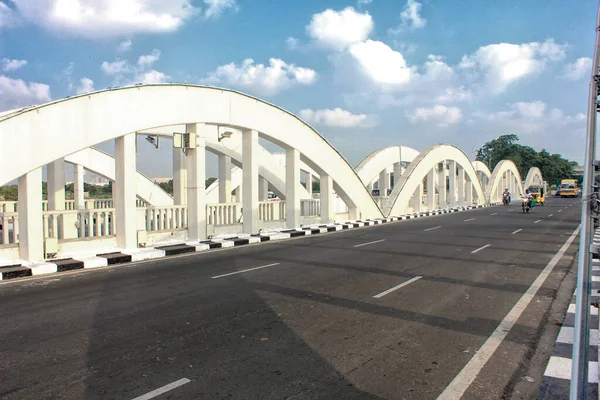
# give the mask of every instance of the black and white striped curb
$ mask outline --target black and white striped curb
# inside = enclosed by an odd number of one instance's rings
[[[569,399],[569,395],[571,379],[575,318],[575,307],[576,297],[574,293],[555,343],[554,349],[547,366],[538,391],[538,399]],[[590,306],[589,356],[588,377],[588,398],[598,398],[599,390],[599,371],[598,366],[600,345],[598,308]],[[600,299],[600,260],[593,259],[590,303],[597,303]],[[594,243],[600,244],[600,230],[595,232]]]
[[[268,241],[273,241],[297,237],[377,225],[393,222],[446,214],[494,206],[501,203],[493,203],[491,204],[459,207],[427,211],[396,217],[350,221],[342,223],[322,224],[316,224],[293,229],[281,229],[269,231],[263,231],[250,235],[232,235],[199,242],[190,242],[157,246],[149,248],[144,248],[101,253],[94,256],[48,260],[43,263],[28,265],[17,263],[0,267],[0,280],[4,280],[83,269],[87,269],[166,257],[180,254],[207,251],[213,249],[234,247]]]

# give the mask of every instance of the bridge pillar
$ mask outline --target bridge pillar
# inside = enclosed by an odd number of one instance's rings
[[[378,185],[379,193],[380,196],[387,196],[387,191],[389,188],[390,181],[389,176],[386,170],[384,168],[384,170],[380,172],[379,177]]]
[[[392,188],[395,187],[398,182],[399,181],[402,174],[402,167],[400,162],[396,163],[394,163],[393,166],[394,184]]]
[[[427,206],[429,210],[433,210],[435,207],[435,168],[432,168],[429,172],[427,176]]]
[[[473,183],[471,180],[467,179],[466,184],[466,205],[468,206],[472,206],[473,204]]]
[[[186,186],[187,176],[186,157],[180,149],[174,147],[173,152],[173,189],[174,205],[183,205],[187,204],[187,190]]]
[[[290,148],[286,150],[286,205],[286,227],[291,229],[299,226],[300,210],[300,198],[297,190],[298,186],[298,182],[300,182],[300,154],[297,149]]]
[[[192,135],[196,135],[196,147],[188,150],[187,157],[187,189],[188,211],[188,239],[191,241],[199,241],[207,239],[206,210],[205,194],[206,168],[205,139],[207,135],[206,131],[208,127],[202,123],[197,124],[186,124],[186,133]]]
[[[48,209],[54,211],[65,210],[65,182],[64,163],[64,159],[62,158],[49,164],[47,169],[48,183],[47,193],[48,195]]]
[[[463,206],[465,205],[465,177],[464,168],[460,166],[458,168],[457,184],[458,182],[458,205],[462,207]]]
[[[422,183],[417,186],[413,195],[413,205],[412,203],[413,208],[413,212],[420,212],[422,207],[423,185]]]
[[[449,199],[450,207],[454,207],[453,208],[457,206],[456,191],[456,162],[454,161],[450,161],[449,164]]]
[[[136,136],[134,132],[120,137],[115,140],[116,147],[115,152],[115,181],[114,188],[115,194],[114,198],[116,230],[117,246],[126,249],[137,248],[137,230],[136,187],[135,183],[137,178],[136,161]]]
[[[254,233],[258,231],[258,183],[259,179],[258,168],[258,132],[254,130],[246,130],[242,131],[242,157],[243,179],[242,185],[243,211],[243,233]]]
[[[306,189],[311,196],[313,192],[313,182],[312,175],[311,173],[307,171],[306,182]]]
[[[333,222],[334,218],[333,204],[334,200],[333,195],[333,182],[331,177],[324,173],[320,173],[320,200],[321,222],[324,223],[329,223]]]
[[[231,157],[226,155],[220,154],[218,157],[218,173],[219,195],[219,203],[231,203],[231,168],[232,166],[231,161]]]
[[[40,261],[44,259],[44,242],[42,200],[42,168],[37,168],[18,178],[18,198],[17,209],[19,217],[18,226],[19,253],[21,259],[28,261]],[[17,227],[15,227],[14,231],[17,231]]]
[[[264,201],[268,200],[268,180],[261,176],[259,176],[259,201]]]
[[[447,184],[446,175],[445,160],[439,164],[438,175],[438,208],[443,209],[447,207],[446,196]]]
[[[74,191],[75,209],[80,210],[85,209],[84,192],[84,177],[85,173],[83,165],[75,164],[74,167]]]

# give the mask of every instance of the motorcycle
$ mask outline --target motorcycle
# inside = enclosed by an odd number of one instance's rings
[[[502,201],[505,206],[510,204],[511,201],[510,196],[511,195],[506,194],[505,196],[504,194]]]
[[[528,198],[523,197],[521,198],[522,204],[522,212],[525,213],[529,213],[529,212],[533,207],[532,208],[533,203],[532,199],[528,199]]]

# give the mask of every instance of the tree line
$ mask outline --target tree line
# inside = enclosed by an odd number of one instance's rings
[[[545,148],[538,152],[531,147],[518,144],[519,139],[517,135],[513,134],[499,136],[498,138],[484,144],[481,148],[477,150],[476,160],[481,161],[487,165],[493,171],[494,167],[502,160],[510,160],[514,162],[518,168],[522,178],[525,179],[527,173],[531,167],[536,167],[540,168],[543,178],[547,181],[549,185],[558,185],[562,179],[571,179],[576,178],[574,170],[578,163],[564,158],[559,154],[550,154]]]

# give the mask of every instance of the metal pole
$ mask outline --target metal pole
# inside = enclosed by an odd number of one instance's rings
[[[591,279],[591,256],[590,247],[593,236],[593,227],[591,210],[594,190],[593,186],[594,182],[595,168],[593,164],[595,156],[597,99],[597,86],[596,77],[598,71],[600,52],[598,48],[600,44],[600,5],[597,12],[596,37],[591,81],[589,87],[589,96],[586,146],[584,166],[584,177],[582,191],[581,236],[579,246],[578,273],[577,277],[575,327],[573,349],[573,357],[570,392],[570,398],[576,400],[588,398],[587,388],[588,382],[589,348],[589,327]]]

